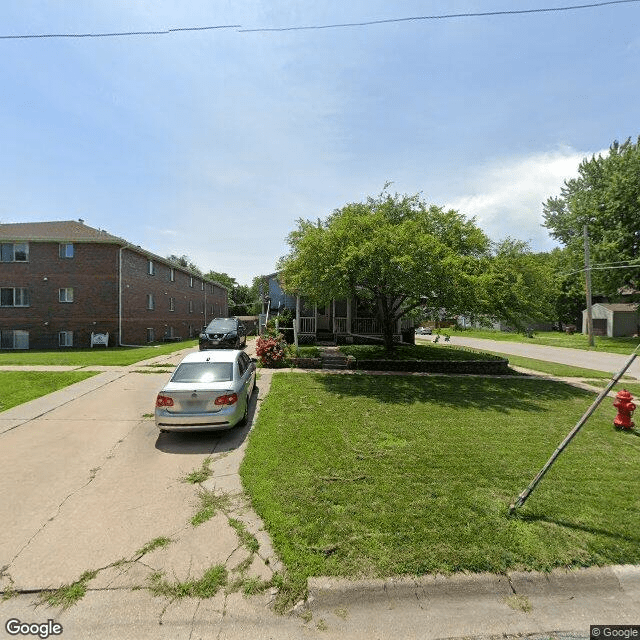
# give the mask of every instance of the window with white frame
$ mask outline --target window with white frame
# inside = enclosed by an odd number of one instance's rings
[[[148,260],[148,274],[150,275],[154,275],[155,273],[155,268],[154,264],[152,260]]]
[[[193,287],[194,285],[194,281],[193,276],[190,276],[190,287]]]
[[[169,310],[171,311],[175,311],[175,298],[171,297],[169,299]]]
[[[147,294],[147,310],[151,310],[155,309],[155,302],[154,295],[152,294]]]
[[[59,291],[59,302],[64,303],[73,303],[74,299],[74,292],[73,288],[60,288]]]
[[[170,268],[170,281],[173,282],[175,281],[175,272],[174,268]]]
[[[154,329],[152,328],[148,328],[146,329],[147,337],[147,342],[152,343],[150,342],[154,342],[155,338]]]
[[[0,306],[5,307],[29,307],[29,296],[27,288],[13,287],[4,287],[0,289]]]
[[[64,347],[69,347],[73,346],[73,331],[59,331],[59,346]]]
[[[193,313],[193,302],[191,299],[188,304],[188,309],[189,313]]]
[[[27,262],[29,257],[29,247],[28,243],[2,243],[0,246],[0,261],[5,262]]]
[[[0,348],[5,349],[29,349],[29,332],[22,330],[0,330]]]
[[[71,243],[61,243],[59,246],[59,257],[65,259],[74,257],[74,245]]]

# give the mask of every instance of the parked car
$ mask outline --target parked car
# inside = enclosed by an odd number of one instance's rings
[[[204,350],[218,348],[235,349],[239,349],[246,346],[247,335],[244,325],[236,318],[214,318],[199,336],[199,350]]]
[[[418,335],[432,335],[432,328],[428,327],[420,327],[416,328],[415,333]]]
[[[243,350],[221,350],[206,352],[197,352],[187,355],[177,367],[170,380],[158,394],[156,399],[155,422],[160,431],[190,431],[227,429],[239,424],[246,424],[251,396],[255,387],[256,373],[256,365]]]

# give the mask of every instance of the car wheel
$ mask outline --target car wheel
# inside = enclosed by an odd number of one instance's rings
[[[248,422],[249,404],[249,399],[250,399],[249,395],[247,395],[246,400],[244,413],[242,418],[238,424],[240,426],[246,426],[247,422]]]

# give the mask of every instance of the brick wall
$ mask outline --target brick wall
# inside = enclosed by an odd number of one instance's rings
[[[210,319],[215,316],[226,316],[228,312],[227,294],[225,290],[188,273],[153,260],[152,273],[149,273],[149,258],[126,248],[123,252],[123,321],[122,326],[123,344],[145,344],[150,329],[156,341],[166,336],[186,338],[196,336]],[[153,296],[153,309],[149,309],[149,295]]]
[[[29,331],[29,349],[45,349],[58,348],[60,331],[73,331],[73,347],[90,347],[90,332],[109,333],[109,346],[117,345],[119,325],[118,308],[120,246],[116,244],[88,243],[73,243],[73,258],[59,258],[59,242],[29,242],[29,261],[0,263],[0,288],[27,288],[29,297],[29,307],[0,306],[0,331],[11,329]],[[150,328],[156,341],[161,341],[165,335],[186,338],[197,335],[206,321],[215,316],[226,316],[228,312],[227,291],[178,269],[172,269],[158,260],[153,263],[153,276],[149,272],[149,257],[126,248],[122,252],[122,343],[127,344],[147,344]],[[73,289],[73,302],[60,302],[60,289]],[[154,297],[154,309],[148,309],[148,294]]]
[[[91,331],[108,332],[113,336],[117,331],[117,265],[118,249],[117,245],[87,243],[74,245],[74,254],[72,258],[59,258],[59,243],[55,242],[29,243],[29,262],[0,263],[0,287],[27,287],[29,294],[29,307],[0,307],[0,329],[20,329],[29,331],[29,349],[58,348],[60,331],[72,331],[74,346],[89,346]],[[73,302],[60,302],[59,289],[73,289]]]

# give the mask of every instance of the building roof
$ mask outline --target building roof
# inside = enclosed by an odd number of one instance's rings
[[[600,306],[612,311],[631,312],[635,312],[638,308],[638,303],[595,303]]]
[[[124,245],[128,244],[124,239],[110,234],[104,230],[91,227],[84,224],[82,220],[65,221],[0,224],[0,240],[23,241],[96,242]]]
[[[195,274],[190,270],[174,263],[167,259],[152,253],[137,245],[133,245],[122,238],[110,234],[104,230],[94,228],[84,224],[83,219],[78,220],[43,222],[17,223],[0,224],[0,241],[17,242],[79,242],[116,244],[140,253],[148,257],[191,275],[196,275],[228,292],[227,287],[219,282],[206,278],[200,274]]]

